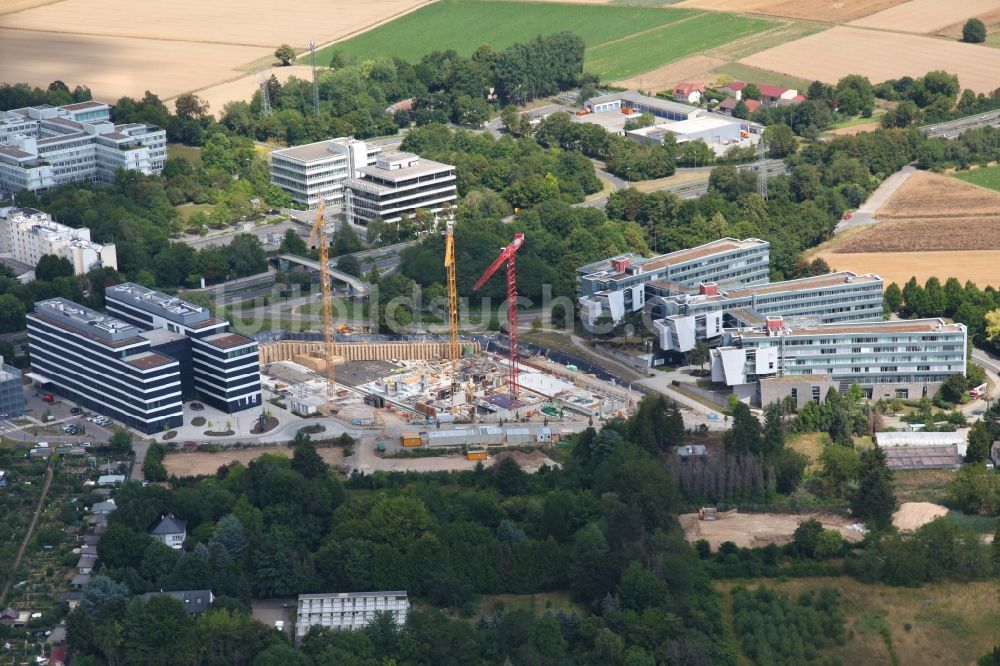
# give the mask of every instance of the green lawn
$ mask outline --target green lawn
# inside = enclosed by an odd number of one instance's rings
[[[326,65],[333,51],[362,60],[380,56],[397,56],[415,64],[424,54],[437,50],[453,49],[466,57],[484,43],[500,49],[515,43],[528,41],[539,35],[568,31],[578,34],[590,48],[697,15],[696,11],[653,7],[614,6],[471,0],[443,0],[413,12],[372,30],[319,51],[317,62]]]
[[[201,148],[177,143],[168,143],[167,148],[168,158],[173,158],[182,157],[186,159],[195,167],[199,166],[201,162],[201,158],[200,154]]]
[[[811,82],[806,80],[772,71],[745,65],[734,62],[719,67],[714,70],[717,74],[729,75],[733,79],[777,85],[795,89],[804,95]]]
[[[993,166],[954,173],[954,177],[969,183],[982,187],[995,190],[1000,191],[1000,166]]]
[[[766,30],[776,24],[771,21],[728,14],[706,13],[674,25],[669,25],[618,41],[588,48],[585,58],[585,71],[598,74],[602,81],[612,81],[626,78],[650,71],[662,65],[730,42]]]

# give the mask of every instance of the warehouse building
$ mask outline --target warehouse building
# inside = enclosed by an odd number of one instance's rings
[[[23,189],[36,192],[71,182],[89,182],[112,183],[118,169],[137,171],[146,175],[160,174],[166,161],[166,131],[156,126],[140,123],[114,124],[110,119],[110,106],[102,102],[89,101],[59,107],[43,105],[0,112],[0,194],[14,194]]]
[[[391,614],[397,626],[401,627],[405,625],[409,607],[407,591],[380,591],[376,592],[363,592],[316,594],[299,594],[297,606],[295,638],[299,642],[314,625],[335,630],[359,630],[368,625],[379,611]]]
[[[711,370],[713,383],[730,387],[737,396],[759,404],[781,401],[790,396],[800,405],[810,400],[819,401],[831,387],[843,391],[853,384],[860,385],[869,399],[889,398],[914,399],[933,396],[948,377],[966,372],[967,331],[965,325],[946,322],[942,319],[901,320],[870,323],[850,323],[795,327],[780,317],[768,317],[764,326],[747,329],[725,330],[722,346],[711,350]]]
[[[106,267],[117,270],[116,244],[100,244],[92,241],[90,229],[86,227],[74,228],[56,222],[46,213],[30,208],[11,208],[0,214],[0,253],[16,261],[35,267],[43,255],[54,255],[65,258],[72,264],[76,275],[82,275],[94,268]]]
[[[769,242],[754,238],[742,240],[725,238],[695,247],[649,258],[645,258],[632,254],[624,254],[577,268],[580,314],[580,319],[588,329],[592,329],[599,318],[606,317],[617,324],[628,314],[642,311],[645,306],[647,285],[658,280],[667,280],[684,286],[695,287],[701,283],[716,282],[739,283],[749,285],[768,283],[769,275]]]
[[[670,100],[644,95],[635,90],[615,92],[590,98],[584,101],[584,108],[593,113],[617,112],[626,109],[639,114],[648,113],[661,120],[683,121],[707,115],[706,111],[697,107]]]
[[[883,317],[882,278],[874,274],[858,275],[852,272],[843,271],[793,280],[755,285],[702,283],[696,287],[690,287],[668,280],[652,281],[646,287],[646,299],[661,350],[684,353],[690,351],[698,340],[714,340],[720,338],[724,327],[752,327],[762,325],[769,315],[810,321],[815,324],[830,324],[863,321],[881,321]]]
[[[741,140],[742,122],[718,114],[710,117],[702,117],[676,122],[662,123],[627,131],[625,136],[641,143],[660,145],[670,136],[676,144],[700,140],[711,147],[727,147]]]
[[[232,332],[228,321],[214,318],[208,309],[134,283],[124,283],[106,288],[107,312],[142,329],[150,336],[161,332],[176,338],[164,352],[179,361],[184,399],[199,399],[227,413],[233,413],[261,405],[260,361],[257,341]]]
[[[347,180],[358,175],[361,168],[375,164],[380,148],[352,138],[341,137],[324,141],[272,151],[269,156],[270,170],[270,182],[288,192],[296,203],[315,209],[322,198],[325,205],[341,205],[343,198],[343,187]]]
[[[86,408],[116,419],[147,434],[182,425],[182,405],[180,368],[177,360],[158,351],[162,345],[170,345],[181,336],[148,335],[132,324],[99,313],[62,298],[36,302],[33,312],[27,315],[29,346],[32,369],[28,376],[39,385]]]
[[[449,165],[421,158],[412,153],[393,151],[381,154],[373,166],[358,169],[358,176],[347,181],[346,187],[350,192],[350,198],[345,204],[345,212],[352,223],[366,225],[377,217],[386,222],[398,222],[405,217],[412,217],[418,209],[425,209],[437,215],[446,206],[453,206],[457,198],[455,168]]]

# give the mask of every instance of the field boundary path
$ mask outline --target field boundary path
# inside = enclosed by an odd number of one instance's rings
[[[874,215],[918,169],[912,165],[908,165],[886,178],[848,220],[841,220],[834,229],[835,234],[850,228],[874,224],[880,221]]]
[[[53,479],[55,456],[50,456],[42,491],[30,524],[28,528],[16,555],[15,560],[3,589],[0,593],[0,607],[3,607],[28,545],[35,529]]]

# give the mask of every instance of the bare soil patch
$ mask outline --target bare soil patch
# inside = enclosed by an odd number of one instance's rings
[[[846,22],[884,10],[904,2],[904,0],[685,0],[673,6],[678,7],[697,8],[740,13],[750,13],[827,22]]]
[[[254,459],[266,453],[277,454],[287,457],[291,457],[291,449],[280,447],[258,447],[260,448],[226,450],[216,453],[194,452],[171,453],[165,457],[163,461],[168,473],[181,477],[214,474],[220,466],[234,462],[238,462],[245,465]],[[343,459],[342,448],[319,448],[318,452],[329,465],[336,465],[341,463]]]
[[[858,253],[962,251],[1000,250],[1000,217],[929,218],[891,219],[873,226],[843,242],[834,249],[834,253]]]
[[[911,0],[907,2],[854,21],[850,25],[870,28],[919,33],[931,33],[953,24],[959,20],[964,21],[968,18],[1000,9],[1000,0],[950,0],[946,3],[939,0]]]
[[[748,56],[739,62],[746,65],[785,73],[804,79],[834,83],[847,74],[861,74],[873,81],[882,81],[907,75],[917,77],[934,70],[943,70],[957,74],[962,87],[986,94],[997,87],[997,73],[1000,69],[1000,50],[920,35],[884,32],[845,26],[837,27]]]
[[[900,505],[899,509],[892,515],[892,525],[901,530],[915,530],[939,517],[945,516],[948,512],[947,507],[927,502],[907,502]]]
[[[988,217],[996,215],[1000,209],[1000,192],[970,184],[957,179],[924,171],[918,171],[908,178],[906,182],[875,213],[879,219],[893,218]]]
[[[634,88],[646,91],[656,91],[670,88],[677,83],[688,80],[701,81],[712,81],[716,77],[710,73],[712,69],[726,63],[724,59],[703,55],[695,55],[668,64],[638,76],[618,81],[614,85],[630,89]]]
[[[715,521],[701,521],[697,513],[679,515],[679,520],[688,541],[708,540],[713,550],[717,550],[720,544],[727,541],[733,541],[737,546],[751,548],[762,547],[772,543],[779,545],[791,542],[794,531],[802,521],[814,518],[820,521],[826,529],[837,529],[846,540],[856,542],[863,538],[859,532],[845,528],[853,521],[841,517],[822,514],[751,514],[735,513]]]
[[[883,278],[886,284],[893,282],[902,285],[913,276],[922,283],[932,276],[940,278],[955,277],[961,282],[971,280],[981,287],[1000,285],[1000,250],[967,251],[837,253],[831,250],[824,250],[813,255],[824,259],[833,269],[862,273],[875,272]]]

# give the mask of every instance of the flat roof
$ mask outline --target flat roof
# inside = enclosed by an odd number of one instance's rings
[[[913,320],[899,320],[879,322],[831,324],[790,328],[785,330],[785,335],[811,335],[822,334],[826,335],[880,333],[957,333],[966,331],[964,324],[949,323],[940,318]],[[745,331],[740,334],[744,337],[768,337],[768,331]]]
[[[50,324],[71,332],[79,334],[113,348],[120,347],[144,341],[139,335],[139,328],[120,320],[97,312],[61,297],[35,303],[35,310],[28,316],[35,316]]]
[[[85,102],[73,103],[59,107],[66,110],[75,111],[91,108],[101,108],[106,107],[110,108],[108,104],[102,102],[92,101],[83,101]]]
[[[122,360],[130,365],[140,369],[147,369],[167,365],[171,363],[178,363],[174,360],[153,352],[145,352],[143,353],[128,357]]]
[[[671,100],[648,96],[640,93],[636,90],[611,93],[590,98],[585,101],[583,105],[588,106],[621,100],[629,101],[634,104],[640,104],[673,112],[689,114],[696,111],[702,111],[699,108]]]
[[[255,341],[245,336],[234,333],[220,333],[208,336],[202,339],[212,345],[219,348],[226,349],[242,346],[249,344],[255,343]]]
[[[849,271],[842,271],[827,274],[753,286],[741,286],[737,288],[724,290],[720,289],[720,293],[724,292],[727,297],[734,298],[784,292],[800,291],[824,288],[853,283],[865,283],[869,284],[882,282],[882,277],[872,273],[859,275]]]
[[[731,251],[768,245],[767,241],[753,238],[742,240],[731,238],[724,238],[692,248],[681,250],[651,258],[641,263],[644,271],[657,270],[667,266],[685,263],[708,256]]]
[[[388,161],[417,158],[417,163],[411,166],[389,169],[377,165],[363,167],[357,170],[363,174],[370,175],[382,179],[397,181],[423,175],[454,169],[454,166],[427,159],[421,158],[415,155],[411,157],[401,153],[397,155],[383,153],[383,159]],[[360,178],[366,185],[378,185],[378,183],[373,183]],[[350,179],[354,182],[359,179]]]
[[[330,150],[331,145],[338,145],[347,146],[357,143],[363,143],[361,141],[344,137],[339,137],[333,139],[272,151],[270,155],[279,155],[287,158],[305,162],[319,160],[325,158],[339,156],[344,156],[344,154],[335,152]]]
[[[362,592],[354,592],[302,594],[298,595],[299,601],[313,599],[355,598],[376,596],[381,597],[407,597],[407,591],[403,590],[401,591],[384,591]]]
[[[142,309],[170,320],[188,326],[193,322],[186,322],[185,319],[201,318],[208,319],[210,315],[207,309],[173,296],[143,286],[132,282],[128,282],[108,287],[105,295],[120,301],[137,305]]]

